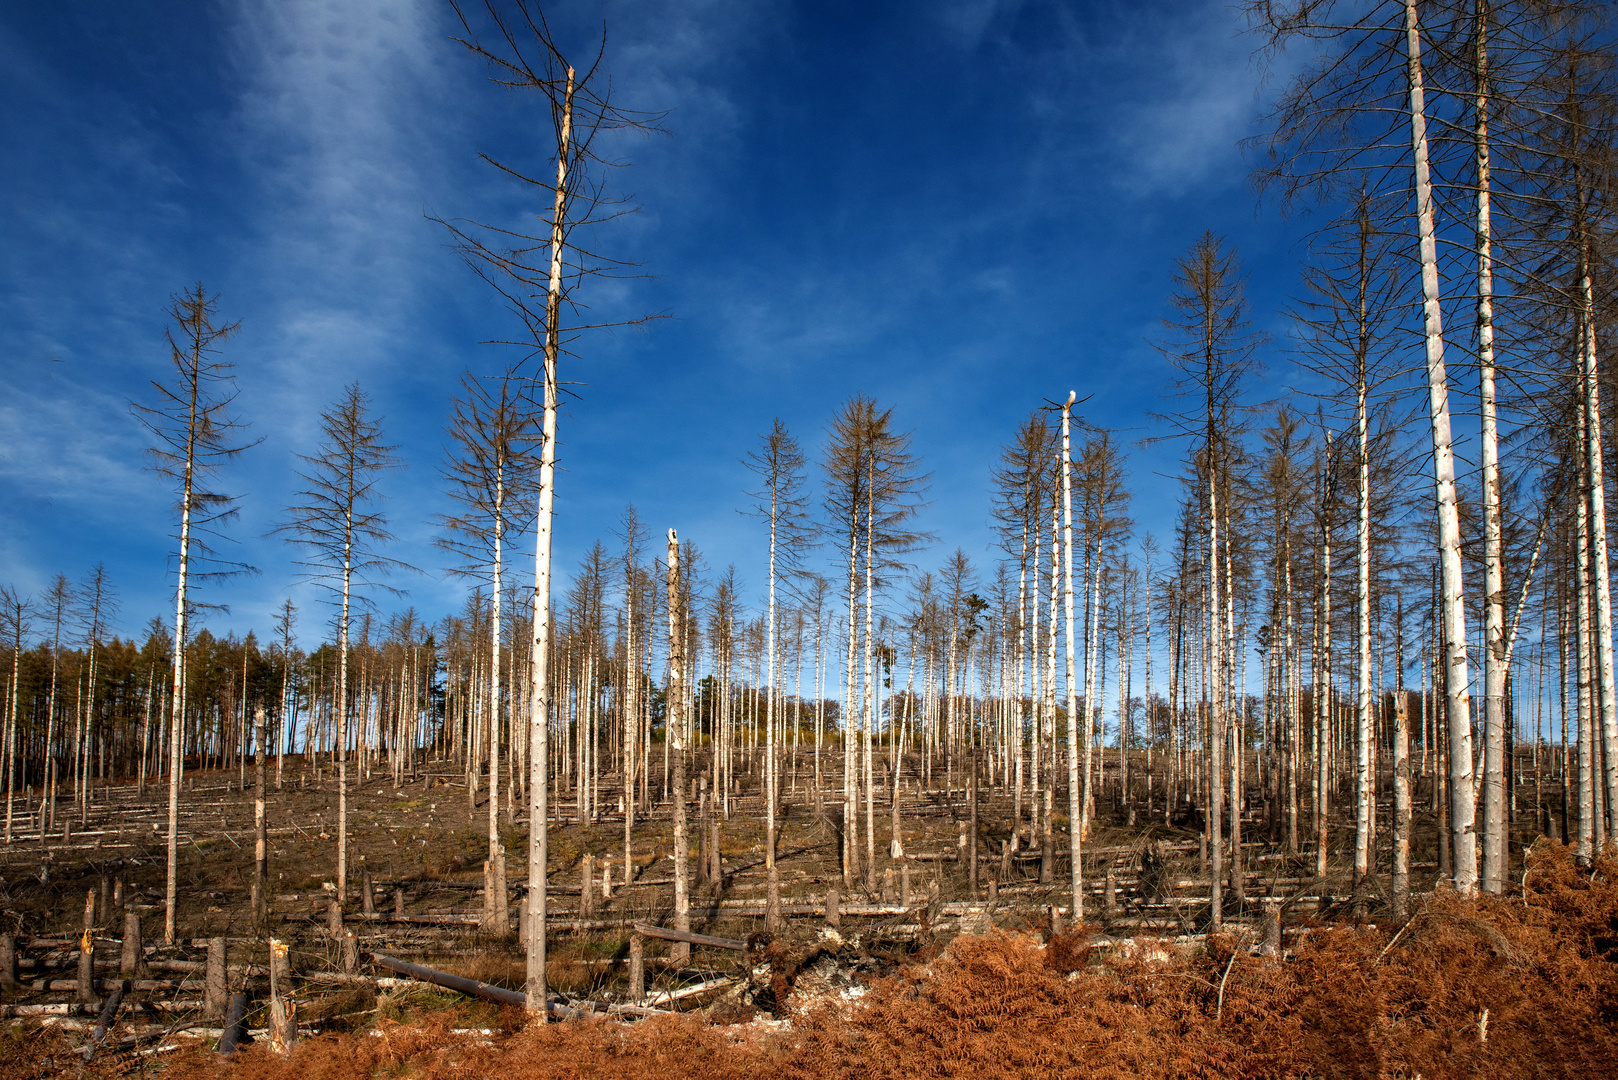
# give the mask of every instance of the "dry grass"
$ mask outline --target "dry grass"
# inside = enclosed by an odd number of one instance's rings
[[[1547,846],[1532,859],[1526,900],[1436,897],[1401,931],[1324,926],[1303,937],[1286,961],[1253,956],[1235,938],[1215,938],[1189,955],[1142,948],[1132,958],[1091,959],[1082,932],[1042,945],[1030,934],[959,938],[939,959],[876,983],[857,1000],[813,1003],[784,1030],[713,1026],[692,1018],[662,1018],[633,1026],[601,1021],[522,1027],[516,1011],[505,1012],[488,1037],[454,1034],[470,1018],[463,1008],[387,1023],[376,1033],[309,1039],[285,1062],[255,1046],[227,1063],[201,1052],[170,1058],[163,1076],[320,1080],[380,1077],[618,1080],[693,1075],[712,1080],[770,1075],[786,1080],[970,1076],[976,1080],[1049,1076],[1122,1077],[1610,1077],[1618,1048],[1618,860],[1576,869],[1565,849]]]

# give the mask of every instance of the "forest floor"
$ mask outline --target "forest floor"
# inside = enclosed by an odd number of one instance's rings
[[[1457,1075],[1483,1068],[1498,1075],[1584,1075],[1586,1063],[1618,1061],[1618,867],[1574,868],[1559,844],[1537,843],[1532,887],[1514,903],[1418,892],[1415,920],[1395,922],[1376,896],[1357,918],[1342,875],[1313,879],[1313,853],[1293,858],[1256,843],[1244,855],[1246,904],[1227,903],[1224,934],[1208,934],[1208,886],[1194,822],[1115,807],[1105,799],[1085,855],[1088,922],[1051,935],[1050,906],[1067,906],[1065,846],[1043,886],[1038,849],[1006,857],[1012,806],[987,788],[979,794],[979,888],[960,859],[966,792],[910,791],[900,797],[904,860],[888,859],[888,806],[876,805],[877,889],[846,888],[840,866],[841,803],[827,801],[819,815],[802,782],[786,795],[780,854],[784,930],[764,937],[763,806],[757,795],[734,796],[719,841],[724,880],[693,884],[691,930],[752,942],[746,953],[697,947],[689,964],[664,963],[666,942],[646,940],[648,1003],[686,1012],[632,1023],[597,1018],[527,1030],[519,1011],[388,976],[368,960],[381,953],[517,990],[525,967],[516,933],[488,934],[477,925],[488,845],[486,802],[469,809],[463,778],[445,761],[396,790],[386,772],[350,783],[350,895],[345,926],[356,934],[362,963],[345,976],[341,945],[325,930],[335,868],[336,785],[290,762],[281,791],[267,793],[271,924],[255,928],[247,900],[252,871],[252,771],[194,773],[183,798],[177,945],[161,947],[167,791],[98,786],[85,817],[66,799],[42,843],[35,803],[16,805],[12,845],[0,849],[0,929],[17,937],[20,982],[1,990],[0,1076],[60,1075],[85,1041],[96,1005],[74,1005],[78,937],[92,896],[98,1000],[116,980],[124,911],[142,916],[148,983],[137,984],[96,1068],[111,1075],[161,1068],[165,1075],[434,1076],[664,1075],[671,1060],[720,1075],[750,1075],[767,1066],[794,1075]],[[564,796],[563,823],[551,825],[551,989],[568,1001],[625,1002],[633,923],[671,925],[673,848],[666,805],[635,827],[631,885],[623,887],[623,826],[615,792],[602,793],[608,819],[581,828]],[[262,969],[271,935],[290,942],[304,1039],[289,1060],[270,1055],[264,1037],[226,1063],[210,1052],[218,1021],[201,1013],[201,972],[208,938],[226,938],[231,987],[251,995],[250,1027],[264,1026]],[[584,855],[605,858],[615,889],[579,920]],[[1263,955],[1262,897],[1281,903],[1284,959]],[[501,818],[514,886],[520,878],[527,828]],[[1552,1047],[1576,1017],[1584,1025],[1574,1051]],[[828,930],[827,891],[840,890],[840,927]],[[693,854],[704,815],[690,807]],[[368,875],[372,903],[355,902]]]

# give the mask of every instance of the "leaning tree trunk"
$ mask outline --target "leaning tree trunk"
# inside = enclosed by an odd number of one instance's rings
[[[1424,330],[1430,406],[1441,587],[1440,616],[1443,624],[1444,674],[1450,754],[1450,825],[1453,847],[1453,879],[1458,892],[1467,896],[1476,890],[1478,874],[1473,791],[1473,761],[1466,629],[1454,456],[1448,399],[1434,216],[1434,197],[1429,164],[1420,37],[1416,0],[1404,0],[1411,133],[1415,173],[1419,251],[1424,302]]]

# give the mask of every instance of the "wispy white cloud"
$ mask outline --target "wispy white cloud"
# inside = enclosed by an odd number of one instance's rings
[[[399,344],[412,338],[424,284],[442,273],[441,239],[422,218],[440,148],[432,142],[446,120],[440,106],[447,25],[437,4],[355,0],[340,2],[244,0],[231,11],[228,32],[243,88],[235,109],[235,148],[257,190],[247,192],[251,248],[240,250],[240,259],[264,288],[267,321],[281,328],[278,338],[265,342],[266,357],[281,374],[290,405],[328,400],[334,384],[398,361]]]
[[[80,512],[110,520],[125,520],[130,509],[161,489],[145,468],[144,446],[128,416],[127,403],[119,396],[91,386],[74,386],[68,393],[60,380],[51,380],[39,389],[16,388],[0,405],[0,482],[16,495],[76,506]]]
[[[1240,183],[1243,172],[1237,142],[1250,131],[1260,108],[1261,75],[1251,58],[1254,42],[1246,36],[1240,12],[1225,5],[1187,2],[1119,10],[1117,5],[1085,9],[1085,19],[1070,15],[1057,21],[1049,39],[1025,57],[1029,109],[1044,127],[1042,151],[1030,158],[1027,175],[1034,192],[1055,192],[1077,178],[1110,196],[1142,200],[1179,197],[1210,185],[1224,188]]]

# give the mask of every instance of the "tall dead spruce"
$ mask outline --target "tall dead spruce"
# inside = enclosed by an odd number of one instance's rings
[[[322,443],[314,455],[300,457],[307,470],[299,473],[306,486],[276,531],[306,550],[299,562],[310,580],[327,591],[338,608],[338,672],[334,750],[338,766],[338,807],[336,881],[339,903],[346,903],[348,874],[348,750],[350,739],[350,652],[353,605],[369,602],[361,587],[376,585],[375,578],[407,565],[381,554],[378,548],[391,539],[385,515],[376,507],[381,498],[377,485],[381,472],[399,466],[393,447],[382,442],[380,421],[373,417],[369,401],[356,382],[345,388],[338,401],[321,415]]]
[[[504,933],[508,927],[506,853],[499,832],[500,770],[505,699],[502,683],[505,539],[508,529],[532,514],[533,412],[519,391],[521,383],[504,374],[488,385],[468,374],[462,378],[462,394],[454,403],[449,434],[454,448],[444,468],[452,496],[464,512],[439,519],[447,530],[439,545],[464,559],[462,572],[487,578],[489,589],[489,652],[486,726],[488,765],[488,856],[484,924],[489,932]]]
[[[170,382],[153,381],[156,405],[132,405],[134,413],[155,439],[150,451],[155,472],[177,486],[177,530],[172,554],[177,566],[170,710],[169,783],[164,939],[172,945],[176,933],[179,797],[183,766],[184,662],[192,580],[251,571],[250,566],[218,560],[205,541],[236,514],[236,498],[214,489],[212,482],[219,468],[254,444],[240,441],[241,424],[229,412],[237,394],[230,365],[217,359],[217,347],[238,329],[239,323],[217,324],[217,296],[209,296],[200,283],[173,298],[166,312],[172,323],[167,335],[173,372]]]
[[[779,781],[777,646],[777,580],[800,569],[802,547],[810,535],[803,493],[805,461],[802,452],[782,422],[777,418],[757,449],[744,462],[763,481],[764,489],[756,494],[758,515],[769,522],[769,583],[766,634],[766,759],[765,856],[767,872],[767,931],[776,932],[780,929],[780,883],[776,860]]]
[[[606,198],[599,172],[612,164],[593,149],[598,135],[615,130],[653,130],[659,117],[630,112],[613,105],[600,68],[602,50],[581,74],[568,60],[536,5],[520,0],[504,5],[486,0],[481,13],[454,5],[465,35],[454,39],[487,64],[494,85],[541,96],[549,110],[554,138],[543,153],[554,166],[554,181],[485,154],[482,159],[541,195],[540,231],[533,234],[465,220],[443,221],[468,265],[494,289],[524,326],[523,338],[499,342],[524,349],[542,364],[543,413],[535,524],[534,608],[529,719],[529,821],[526,994],[530,1015],[546,1015],[545,948],[549,725],[553,695],[549,668],[551,629],[551,531],[555,491],[559,358],[580,331],[639,319],[586,323],[563,317],[577,311],[572,292],[587,277],[621,271],[626,265],[579,246],[576,232],[625,211]],[[478,34],[486,29],[488,44]]]

